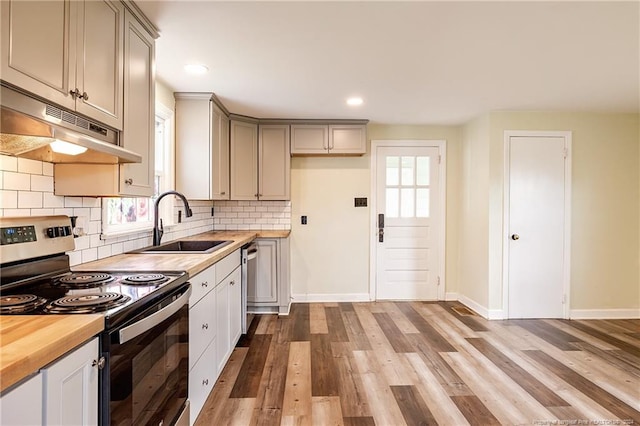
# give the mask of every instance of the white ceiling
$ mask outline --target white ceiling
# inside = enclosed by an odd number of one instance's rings
[[[175,91],[214,91],[231,112],[262,118],[361,118],[380,123],[417,124],[459,124],[490,110],[538,110],[639,112],[640,95],[640,1],[619,2],[454,2],[266,2],[156,1],[140,0],[136,3],[161,32],[157,44],[157,77]],[[210,70],[205,76],[187,76],[182,66],[194,62],[206,64]],[[354,95],[362,96],[365,104],[356,108],[346,106],[345,99]]]

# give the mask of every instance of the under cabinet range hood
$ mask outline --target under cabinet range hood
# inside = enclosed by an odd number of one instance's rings
[[[0,154],[22,157],[53,163],[93,163],[98,164],[141,163],[142,156],[118,146],[120,134],[115,130],[17,90],[2,83],[0,90],[1,111],[0,116]],[[57,148],[52,147],[51,142],[60,141],[72,144],[71,148],[77,148],[81,153],[74,155],[58,152]]]

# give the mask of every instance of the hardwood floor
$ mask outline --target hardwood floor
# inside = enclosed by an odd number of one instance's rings
[[[294,304],[288,317],[265,315],[256,317],[247,335],[242,337],[197,420],[196,425],[339,425],[352,426],[385,425],[483,425],[558,424],[603,425],[640,423],[640,320],[527,320],[487,321],[454,302],[385,302],[371,303]]]

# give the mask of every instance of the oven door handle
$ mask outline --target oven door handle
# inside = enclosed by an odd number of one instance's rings
[[[119,345],[131,340],[159,324],[171,316],[183,307],[188,301],[191,291],[191,286],[189,289],[173,302],[162,309],[143,319],[133,324],[121,329],[118,334],[119,340]]]

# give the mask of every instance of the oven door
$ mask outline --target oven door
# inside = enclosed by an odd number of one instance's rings
[[[187,401],[188,381],[188,300],[192,287],[187,283],[166,298],[150,307],[117,329],[106,331],[103,353],[107,362],[103,371],[101,406],[102,425],[173,425],[188,407]]]

